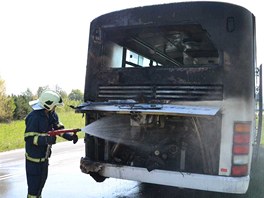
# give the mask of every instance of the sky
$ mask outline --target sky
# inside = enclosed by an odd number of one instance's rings
[[[87,58],[89,27],[92,20],[101,15],[110,12],[122,9],[147,5],[168,3],[175,2],[184,2],[176,0],[112,0],[98,0],[94,1],[86,0],[22,0],[0,0],[0,79],[5,80],[6,93],[18,95],[29,89],[35,94],[39,86],[48,86],[51,88],[58,86],[69,94],[72,89],[77,89],[84,90],[86,62]],[[227,2],[243,6],[249,10],[256,16],[257,44],[257,54],[258,52],[257,65],[263,64],[264,41],[264,29],[261,24],[264,18],[264,14],[259,0],[225,0]]]

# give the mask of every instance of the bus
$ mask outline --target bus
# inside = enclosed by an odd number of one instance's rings
[[[169,186],[218,192],[244,194],[248,189],[255,145],[261,131],[256,118],[256,105],[261,97],[255,90],[259,90],[259,69],[256,64],[256,46],[255,15],[245,8],[234,4],[219,2],[181,2],[144,6],[115,11],[99,16],[91,21],[89,39],[84,95],[84,103],[76,107],[76,113],[84,113],[86,123],[85,130],[85,153],[80,162],[81,171],[90,175],[98,182],[102,182],[107,178],[116,178]]]

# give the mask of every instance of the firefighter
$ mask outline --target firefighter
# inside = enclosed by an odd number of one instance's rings
[[[41,94],[38,100],[33,101],[29,102],[33,110],[33,111],[28,114],[25,121],[26,126],[24,139],[25,141],[26,172],[28,189],[28,198],[40,198],[42,190],[45,184],[48,174],[48,159],[50,156],[51,150],[51,145],[56,143],[56,136],[48,136],[46,132],[50,131],[64,128],[62,124],[60,124],[58,116],[54,109],[58,106],[63,106],[63,102],[60,95],[56,92],[51,90],[44,90]],[[62,137],[70,141],[73,141],[74,145],[78,140],[78,136],[75,134],[63,134]]]

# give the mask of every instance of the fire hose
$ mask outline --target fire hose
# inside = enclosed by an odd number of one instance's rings
[[[53,136],[60,135],[66,133],[70,133],[71,132],[75,134],[76,134],[76,133],[81,131],[81,129],[61,129],[57,130],[49,131],[48,134],[49,136]]]
[[[62,129],[49,131],[47,134],[49,135],[47,136],[54,136],[63,134],[68,133],[72,133],[76,134],[76,133],[81,131],[82,130],[78,128],[76,129]],[[45,159],[48,159],[50,155],[52,145],[50,144],[49,143],[47,149]]]

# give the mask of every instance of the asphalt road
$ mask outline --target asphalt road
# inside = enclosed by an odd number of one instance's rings
[[[201,191],[182,189],[171,187],[157,185],[147,184],[131,181],[110,178],[105,180],[103,183],[97,183],[88,175],[81,172],[79,166],[80,162],[80,158],[84,156],[84,145],[83,140],[80,140],[75,146],[70,142],[56,143],[58,144],[53,145],[52,156],[50,159],[49,174],[48,179],[42,193],[42,198],[73,198],[71,197],[80,198],[164,198],[206,198],[219,197],[223,198],[236,197],[250,197],[252,196],[228,195],[221,193],[214,193]],[[0,198],[19,198],[26,197],[27,193],[27,188],[25,170],[24,149],[21,149],[12,151],[0,153]]]
[[[79,166],[81,157],[84,156],[84,144],[81,139],[75,146],[70,142],[56,143],[58,144],[53,145],[52,152],[52,157],[50,158],[49,175],[45,186],[42,195],[45,198],[70,198],[74,197],[79,198],[95,198],[102,197],[106,198],[119,197],[125,197],[137,190],[139,185],[137,182],[114,179],[108,179],[102,183],[97,183],[88,175],[81,172]],[[27,193],[27,187],[25,171],[24,149],[21,149],[12,151],[0,153],[0,198],[17,198],[26,197]]]

